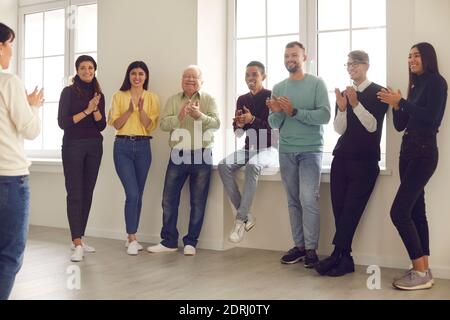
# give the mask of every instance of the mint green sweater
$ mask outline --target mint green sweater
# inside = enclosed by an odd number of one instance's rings
[[[273,89],[273,95],[279,97],[284,96],[288,97],[293,104],[293,107],[298,110],[297,114],[293,117],[289,117],[283,112],[271,112],[268,119],[271,127],[275,129],[280,129],[279,152],[284,153],[311,152],[321,152],[323,148],[323,125],[328,123],[330,119],[330,106],[327,89],[323,80],[310,74],[306,74],[303,80],[291,80],[287,79],[275,85]]]

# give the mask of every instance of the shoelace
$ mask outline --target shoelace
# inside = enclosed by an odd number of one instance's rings
[[[411,275],[413,270],[415,269],[412,268],[410,269],[406,272],[406,275]]]

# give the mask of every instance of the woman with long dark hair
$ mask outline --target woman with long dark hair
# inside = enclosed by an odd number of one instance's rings
[[[430,254],[429,243],[429,233],[425,207],[425,197],[424,188],[433,174],[438,164],[438,150],[436,136],[444,114],[447,98],[448,86],[445,79],[439,73],[437,57],[435,50],[431,44],[423,42],[415,45],[411,48],[408,59],[409,67],[409,82],[407,99],[403,99],[400,90],[395,91],[390,88],[381,91],[378,95],[381,101],[385,102],[393,107],[394,125],[397,131],[404,131],[400,153],[399,168],[401,183],[391,209],[391,218],[397,229],[411,259],[413,267],[402,276],[395,278],[393,283],[394,287],[405,290],[414,290],[431,288],[434,282],[428,263]]]
[[[16,275],[21,268],[28,230],[29,202],[30,196],[28,175],[30,163],[26,157],[24,149],[24,139],[31,140],[39,136],[41,129],[41,124],[38,114],[43,102],[43,91],[35,89],[33,93],[27,96],[23,82],[16,76],[2,71],[9,67],[13,52],[12,44],[15,38],[14,30],[0,22],[0,166],[0,300],[8,299],[14,283]]]
[[[125,212],[126,229],[128,236],[125,246],[129,255],[137,255],[143,248],[138,242],[136,236],[139,224],[142,204],[142,200],[145,184],[152,160],[150,140],[150,133],[156,129],[160,111],[159,99],[157,95],[148,91],[149,77],[149,71],[147,65],[141,61],[135,61],[128,66],[123,83],[119,91],[114,94],[112,100],[112,105],[109,116],[108,123],[116,128],[116,138],[114,144],[114,162],[116,170],[126,193]]]
[[[60,99],[58,114],[58,124],[64,131],[62,147],[62,157],[67,195],[67,212],[71,233],[73,254],[70,261],[77,262],[82,261],[85,252],[95,253],[95,249],[82,241],[84,237],[90,211],[94,189],[97,179],[103,152],[103,138],[101,132],[106,128],[105,101],[99,83],[95,75],[97,68],[97,63],[91,56],[83,55],[77,59],[75,64],[77,73],[71,85],[63,89]]]

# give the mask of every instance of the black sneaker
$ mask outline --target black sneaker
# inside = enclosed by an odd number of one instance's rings
[[[350,256],[342,256],[339,262],[332,269],[327,272],[327,275],[333,277],[339,277],[344,275],[355,271],[355,268],[353,258]]]
[[[314,268],[319,274],[323,276],[335,266],[339,263],[340,257],[336,255],[334,257],[333,255],[329,257],[318,262],[314,267]]]
[[[304,265],[307,268],[312,268],[317,264],[319,260],[315,250],[306,250]]]
[[[295,247],[291,249],[280,259],[281,263],[286,264],[294,264],[300,261],[301,261],[302,257],[304,257],[306,253],[305,250],[301,250],[297,247]]]

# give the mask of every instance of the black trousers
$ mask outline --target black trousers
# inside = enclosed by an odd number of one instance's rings
[[[424,188],[433,174],[437,166],[438,160],[438,153],[435,136],[416,135],[410,132],[403,137],[402,148],[399,163],[399,170],[401,183],[398,190],[391,209],[391,218],[399,233],[411,260],[415,260],[422,257],[430,255],[429,242],[429,232],[425,204],[425,195]]]
[[[375,185],[379,172],[378,161],[361,161],[351,160],[339,157],[334,157],[331,167],[330,181],[332,205],[335,219],[336,231],[333,241],[333,244],[340,249],[350,251],[355,232]]]
[[[91,206],[94,188],[96,183],[103,152],[102,139],[81,139],[63,142],[62,151],[62,157],[67,195],[67,212],[72,239],[73,240],[84,236]]]

